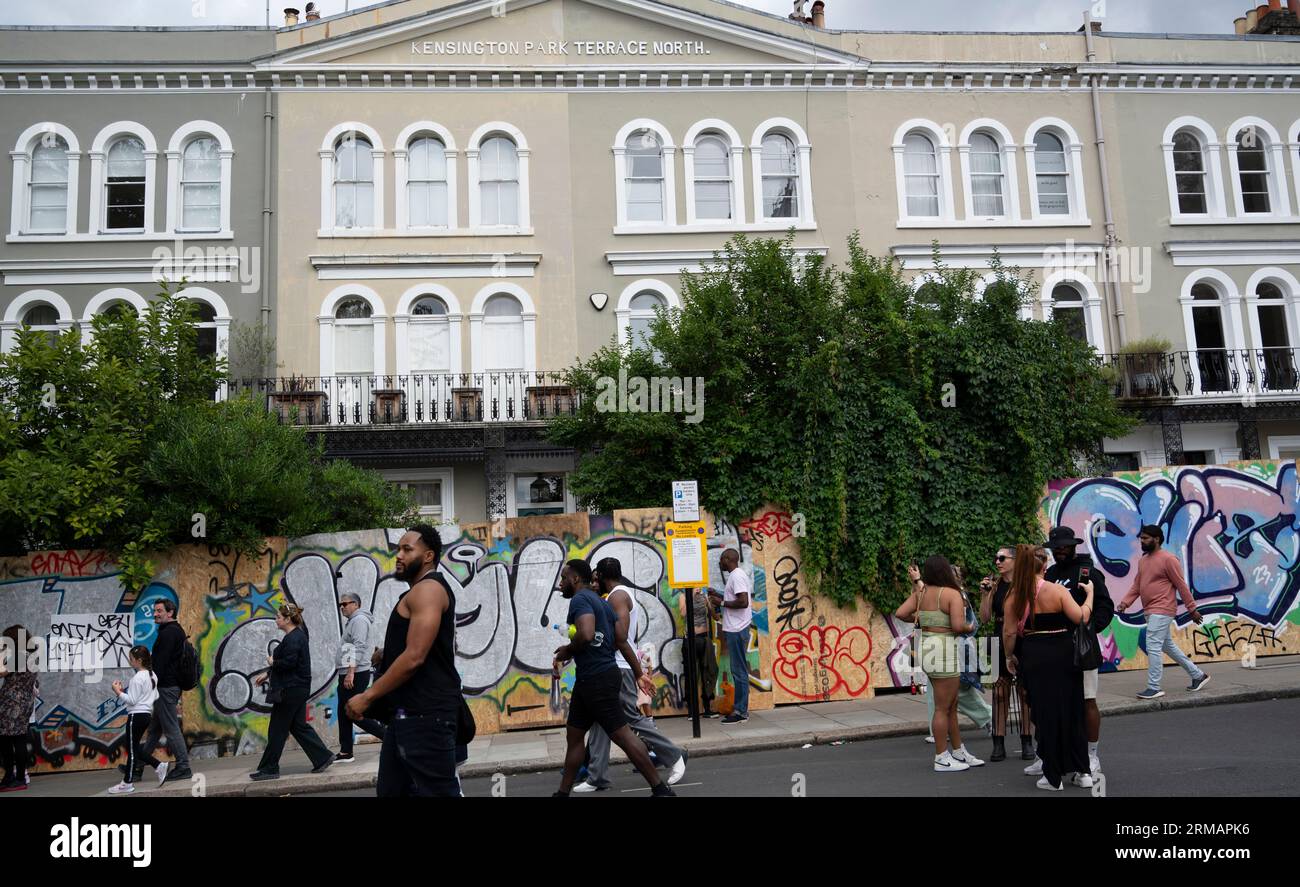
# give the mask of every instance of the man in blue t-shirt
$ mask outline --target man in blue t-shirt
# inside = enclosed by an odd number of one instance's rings
[[[555,797],[568,797],[585,754],[585,736],[593,724],[599,724],[647,780],[655,797],[676,796],[671,788],[662,781],[644,746],[631,730],[620,702],[621,676],[615,661],[615,615],[609,604],[591,589],[592,572],[586,561],[575,559],[567,562],[560,572],[560,592],[570,603],[568,621],[574,629],[571,642],[555,651],[553,674],[558,677],[564,663],[573,659],[577,672],[567,719],[567,747],[563,777]]]

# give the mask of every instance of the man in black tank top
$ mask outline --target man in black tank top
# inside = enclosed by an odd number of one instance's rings
[[[437,530],[426,525],[417,525],[401,537],[396,562],[396,578],[412,585],[399,599],[389,617],[383,646],[382,675],[366,691],[348,701],[347,712],[355,722],[373,706],[382,709],[389,721],[380,756],[377,791],[379,797],[422,796],[459,797],[460,788],[456,773],[457,719],[461,703],[461,686],[454,658],[455,598],[437,571],[442,546]]]

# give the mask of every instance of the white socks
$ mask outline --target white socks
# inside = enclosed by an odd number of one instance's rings
[[[1088,752],[1091,757],[1098,757],[1099,742],[1088,742]]]

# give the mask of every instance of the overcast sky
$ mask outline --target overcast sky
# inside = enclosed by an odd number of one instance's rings
[[[1091,4],[1104,11],[1104,26],[1111,31],[1199,33],[1232,33],[1232,19],[1244,14],[1250,0],[910,0],[827,0],[828,25],[833,28],[884,30],[1075,30],[1080,26],[1084,9]],[[266,0],[14,0],[0,0],[0,24],[39,25],[263,25],[266,19]],[[786,16],[793,9],[790,0],[736,0],[741,4]],[[274,24],[283,21],[282,9],[292,4],[302,8],[306,5],[286,0],[271,0],[271,19]],[[318,0],[317,5],[326,16],[342,12],[346,0]],[[370,4],[369,0],[350,0],[353,10]]]

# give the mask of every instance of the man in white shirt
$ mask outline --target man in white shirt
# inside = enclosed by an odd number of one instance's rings
[[[740,568],[740,558],[737,550],[728,547],[720,557],[720,567],[727,577],[724,592],[720,597],[716,592],[709,592],[716,601],[720,600],[722,609],[722,627],[735,694],[733,712],[721,720],[724,725],[748,722],[749,681],[747,655],[752,621],[751,598],[752,585],[748,574]]]

